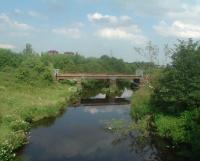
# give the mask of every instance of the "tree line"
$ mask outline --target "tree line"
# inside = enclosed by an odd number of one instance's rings
[[[131,63],[125,62],[121,59],[117,59],[117,58],[104,55],[99,58],[91,57],[85,57],[78,54],[74,55],[58,54],[54,55],[50,55],[47,53],[43,53],[39,54],[35,52],[30,44],[27,44],[25,49],[21,52],[17,53],[10,50],[4,49],[0,49],[0,71],[12,72],[16,75],[16,79],[30,84],[34,84],[34,82],[42,82],[40,81],[49,82],[53,81],[52,75],[54,69],[60,69],[61,72],[80,73],[80,72],[89,73],[106,73],[113,74],[115,73],[134,74],[137,68],[145,69],[152,63],[139,62],[135,62]]]

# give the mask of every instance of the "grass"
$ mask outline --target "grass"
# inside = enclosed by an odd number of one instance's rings
[[[0,161],[12,160],[14,157],[14,151],[23,145],[27,143],[27,136],[32,122],[35,122],[48,117],[54,117],[58,115],[62,109],[66,107],[72,97],[76,95],[77,88],[69,85],[56,83],[52,84],[33,86],[17,83],[12,73],[0,72]]]

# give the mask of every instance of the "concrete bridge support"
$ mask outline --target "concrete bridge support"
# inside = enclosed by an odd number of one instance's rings
[[[82,80],[80,79],[76,79],[76,84],[80,86],[81,86],[82,82]]]
[[[110,90],[112,90],[114,87],[114,90],[117,86],[117,80],[115,79],[109,79],[109,86]],[[111,92],[107,94],[106,95],[106,100],[107,98],[110,102],[114,101],[115,97],[112,92],[114,91],[109,91]]]

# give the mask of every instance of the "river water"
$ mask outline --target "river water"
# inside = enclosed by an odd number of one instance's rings
[[[115,145],[113,142],[115,140],[115,136],[111,133],[107,132],[104,128],[104,123],[109,120],[116,119],[122,119],[130,121],[129,113],[130,105],[105,105],[96,107],[94,106],[89,106],[69,107],[67,111],[61,117],[56,119],[53,123],[42,124],[32,129],[31,132],[30,143],[24,147],[25,148],[21,151],[20,160],[25,161],[142,161],[152,157],[155,153],[155,149],[149,149],[145,155],[144,152],[138,153],[134,151],[131,151],[129,139]]]
[[[116,142],[116,136],[112,133],[105,130],[105,122],[113,120],[124,120],[129,123],[131,120],[129,113],[130,113],[130,104],[124,103],[122,104],[90,106],[92,105],[81,105],[77,107],[68,107],[68,110],[61,115],[55,119],[46,120],[36,126],[32,128],[30,135],[29,142],[20,152],[17,160],[22,161],[158,161],[158,153],[156,149],[153,145],[145,145],[142,150],[133,143],[133,138],[124,139],[119,142]],[[101,95],[97,97],[103,97]]]

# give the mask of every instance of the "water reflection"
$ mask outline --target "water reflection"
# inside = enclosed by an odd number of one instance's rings
[[[133,92],[134,91],[125,88],[121,96],[119,97],[115,97],[118,98],[130,98],[132,96]],[[97,96],[91,97],[89,98],[93,99],[105,99],[106,98],[106,94],[98,93],[100,94],[95,95]]]
[[[116,105],[114,106],[100,106],[96,107],[86,106],[82,106],[75,108],[69,108],[67,112],[61,117],[55,120],[52,125],[48,127],[44,127],[40,126],[35,128],[31,130],[30,144],[26,145],[22,151],[18,159],[22,161],[126,161],[141,161],[146,160],[143,153],[138,152],[134,151],[130,151],[130,140],[127,139],[114,144],[115,136],[112,134],[105,131],[102,127],[105,120],[119,119],[130,120],[129,114],[130,106],[128,105]],[[145,153],[145,155],[149,156],[155,153],[152,149],[147,149],[148,153]]]
[[[130,109],[130,105],[124,105],[123,108],[116,108],[116,106],[111,106],[113,105],[108,106],[107,105],[105,109],[105,105],[103,106],[96,106],[98,107],[90,106],[86,106],[84,109],[85,112],[89,112],[91,114],[106,113],[110,112],[114,112],[119,114],[123,114],[128,111],[126,110],[128,109]],[[126,109],[125,111],[124,109],[125,107]]]

